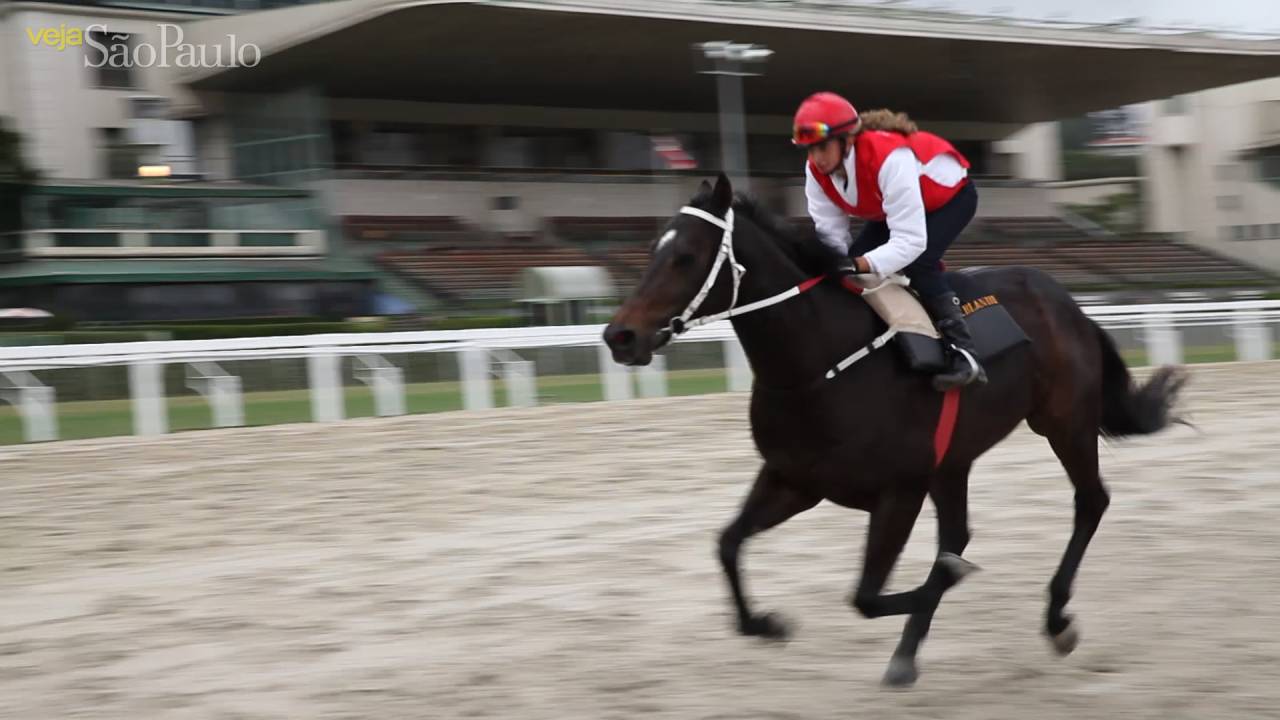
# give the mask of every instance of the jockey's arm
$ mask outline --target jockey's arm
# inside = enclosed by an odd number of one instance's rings
[[[821,242],[832,250],[837,256],[846,257],[852,242],[850,234],[850,217],[828,198],[816,180],[807,170],[805,190],[808,214],[814,222],[817,233]]]
[[[890,237],[886,243],[866,253],[863,257],[873,272],[883,276],[898,272],[917,259],[927,248],[926,213],[921,191],[919,166],[915,155],[909,148],[901,147],[891,152],[884,160],[878,178]]]

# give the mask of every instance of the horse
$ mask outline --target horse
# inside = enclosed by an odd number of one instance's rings
[[[870,513],[861,575],[849,601],[864,618],[909,615],[883,678],[885,686],[910,686],[918,679],[917,653],[944,593],[977,567],[962,557],[971,535],[968,517],[968,481],[973,462],[1023,422],[1046,439],[1074,485],[1074,530],[1050,583],[1043,630],[1058,655],[1067,656],[1079,644],[1079,623],[1065,612],[1082,559],[1111,499],[1099,471],[1098,439],[1153,434],[1180,420],[1172,413],[1186,376],[1184,369],[1166,366],[1155,370],[1145,384],[1137,384],[1108,334],[1083,313],[1066,289],[1042,271],[1026,267],[980,268],[968,275],[1004,306],[1029,339],[988,363],[989,383],[964,387],[950,443],[942,453],[934,441],[945,396],[933,388],[927,375],[908,370],[894,353],[878,349],[885,325],[863,299],[822,275],[830,260],[813,230],[794,228],[733,188],[722,172],[713,187],[707,181],[652,242],[649,265],[602,333],[615,363],[643,366],[675,336],[701,322],[728,317],[754,372],[749,414],[753,440],[763,462],[737,516],[719,533],[718,552],[740,634],[784,641],[791,631],[780,614],[756,612],[743,586],[739,555],[745,540],[825,501]],[[938,555],[923,583],[909,591],[886,594],[884,588],[928,496],[936,508]]]

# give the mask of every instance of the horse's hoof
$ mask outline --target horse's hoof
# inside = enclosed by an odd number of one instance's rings
[[[981,568],[975,564],[953,553],[947,552],[939,553],[937,563],[943,566],[952,576],[953,582],[957,583],[968,575],[980,570]]]
[[[912,686],[918,680],[918,672],[914,658],[894,657],[890,662],[881,684],[886,687],[903,688]]]
[[[775,612],[751,617],[740,625],[740,631],[743,635],[759,637],[769,640],[778,641],[785,641],[790,638],[792,631],[790,624],[781,616]]]
[[[1051,635],[1050,639],[1054,649],[1058,655],[1064,657],[1071,654],[1079,644],[1080,636],[1077,623],[1073,620],[1068,620],[1068,625],[1060,632],[1055,635]]]

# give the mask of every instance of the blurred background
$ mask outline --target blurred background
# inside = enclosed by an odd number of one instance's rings
[[[654,234],[704,180],[722,170],[795,223],[805,223],[802,158],[789,143],[791,112],[808,93],[827,88],[848,96],[860,109],[891,107],[950,140],[971,160],[982,198],[978,218],[947,256],[951,266],[1029,264],[1051,272],[1087,306],[1280,300],[1280,6],[1250,2],[925,2],[638,0],[431,3],[382,0],[50,0],[0,4],[0,308],[0,344],[22,346],[593,324],[603,321],[638,278]],[[348,353],[318,372],[311,350],[254,356],[167,354],[145,380],[121,358],[6,355],[0,443],[33,439],[19,409],[56,408],[61,438],[388,413],[378,388],[405,397],[407,413],[488,405],[466,394],[467,362],[433,349],[383,347],[357,362]],[[611,397],[596,348],[581,340],[538,346],[492,340],[480,376],[505,381],[487,403],[579,401]],[[1238,326],[1213,315],[1179,328],[1176,342],[1138,321],[1112,327],[1132,363],[1173,341],[1180,361],[1240,358]],[[734,389],[721,341],[680,343],[664,360],[662,381],[639,387],[663,395]],[[1249,338],[1252,358],[1276,356],[1271,316],[1260,317]],[[218,414],[213,387],[242,398],[242,417]],[[317,372],[330,373],[340,399],[316,400]],[[137,400],[148,382],[162,400],[143,411]],[[164,424],[139,423],[140,414],[158,412]]]
[[[1274,429],[1280,374],[1280,1],[1261,0],[0,0],[0,608],[0,718],[458,718],[703,720],[850,717],[1042,718],[1277,718],[1280,647],[1280,482]],[[696,328],[643,369],[617,366],[601,342],[601,324],[637,281],[656,233],[699,185],[722,170],[791,222],[805,224],[803,157],[790,145],[791,113],[816,90],[839,91],[860,109],[893,108],[952,141],[974,164],[980,214],[946,256],[950,266],[1031,265],[1053,274],[1115,339],[1138,378],[1155,365],[1195,363],[1180,412],[1196,425],[1102,450],[1102,466],[1116,497],[1076,585],[1086,641],[1068,662],[1050,659],[1042,638],[1046,585],[1071,531],[1072,488],[1044,440],[1019,430],[974,466],[970,557],[988,570],[949,593],[923,654],[926,680],[912,695],[872,691],[903,626],[856,620],[847,603],[866,519],[828,503],[751,543],[748,583],[765,609],[796,613],[802,633],[780,654],[737,638],[713,546],[760,466],[747,421],[751,370],[728,324]],[[932,572],[935,528],[926,509],[892,581],[903,590]]]

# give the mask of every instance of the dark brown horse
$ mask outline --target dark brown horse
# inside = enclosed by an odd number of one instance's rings
[[[890,349],[873,351],[843,372],[827,378],[829,368],[879,335],[885,327],[867,304],[836,284],[822,283],[800,296],[779,295],[819,273],[826,267],[820,243],[812,233],[793,229],[745,198],[736,198],[723,174],[713,188],[707,183],[656,240],[648,269],[603,334],[617,363],[647,365],[655,351],[699,318],[777,297],[780,301],[731,318],[755,375],[750,414],[753,437],[764,462],[738,516],[722,532],[718,549],[735,607],[738,630],[747,635],[784,639],[788,627],[777,615],[753,611],[740,579],[739,554],[744,540],[826,500],[871,513],[863,567],[851,604],[865,617],[910,616],[884,679],[890,685],[910,685],[918,676],[915,657],[943,594],[975,566],[960,558],[970,538],[967,514],[968,475],[975,460],[1026,420],[1033,431],[1047,438],[1075,488],[1074,529],[1057,572],[1050,581],[1045,631],[1060,654],[1070,653],[1079,641],[1077,627],[1064,611],[1083,555],[1110,501],[1099,472],[1098,439],[1155,433],[1173,421],[1170,412],[1185,376],[1173,368],[1160,368],[1145,385],[1137,386],[1108,335],[1082,312],[1065,289],[1043,272],[1017,267],[982,270],[970,275],[994,294],[1031,339],[988,364],[990,383],[963,390],[956,430],[945,456],[935,459],[934,436],[943,396],[932,388],[928,376],[908,371]],[[911,591],[884,594],[886,582],[913,528],[926,496],[936,505],[939,556],[924,583]]]

